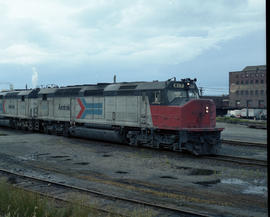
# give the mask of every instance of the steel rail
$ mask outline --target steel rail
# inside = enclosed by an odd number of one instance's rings
[[[14,188],[18,189],[22,189],[23,191],[35,194],[37,194],[45,198],[49,198],[54,200],[55,201],[72,204],[75,202],[73,201],[56,196],[51,194],[45,193],[35,190],[29,189],[25,187],[13,185]],[[51,186],[48,184],[54,183],[49,181],[39,179],[37,178],[27,176],[18,174],[10,171],[6,170],[0,168],[0,173],[4,173],[10,175],[19,177],[24,179],[28,179],[34,181],[36,181],[44,183],[49,183],[46,185]],[[102,208],[93,207],[91,206],[91,209],[98,211],[103,213],[116,215],[122,217],[127,217],[129,216],[118,213],[115,213]],[[88,208],[90,207],[89,205],[79,204],[79,206],[83,207]]]
[[[25,175],[14,172],[1,168],[0,167],[0,172],[3,173],[14,176],[34,181],[42,182],[47,184],[48,185],[52,185],[60,187],[71,190],[75,190],[84,193],[95,195],[115,201],[116,200],[127,202],[138,205],[141,205],[145,207],[149,207],[166,211],[169,211],[177,214],[181,216],[181,215],[199,217],[211,217],[211,215],[199,213],[195,211],[193,211],[182,209],[170,207],[159,204],[151,203],[134,199],[131,199],[118,196],[110,194],[107,194],[93,190],[91,190],[84,188],[70,185],[42,179],[35,177]],[[63,200],[53,196],[52,197],[58,200]],[[44,194],[44,196],[49,196],[51,195]],[[100,210],[102,211],[109,212],[109,211],[104,210]],[[40,195],[40,192],[36,192],[39,193]],[[66,201],[69,202],[71,201]],[[124,216],[126,215],[121,215]]]
[[[232,140],[228,140],[222,139],[221,142],[225,144],[228,144],[238,146],[243,146],[256,147],[267,148],[267,144],[265,143],[249,142],[245,141],[244,143],[244,141]]]
[[[267,160],[261,160],[257,159],[247,158],[232,156],[220,155],[216,155],[218,156],[206,156],[206,158],[211,159],[212,159],[220,161],[224,161],[229,162],[236,163],[244,165],[256,166],[267,167]]]

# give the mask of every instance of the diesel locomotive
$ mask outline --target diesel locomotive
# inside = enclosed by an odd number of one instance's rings
[[[126,143],[133,146],[144,146],[163,149],[170,149],[176,151],[187,151],[197,155],[208,155],[217,154],[221,146],[220,135],[222,128],[216,128],[216,109],[213,101],[206,99],[200,99],[199,93],[196,83],[196,79],[185,79],[177,80],[174,78],[166,81],[105,83],[79,85],[62,87],[53,87],[6,91],[0,92],[0,126],[6,126],[19,129],[70,136],[80,137],[98,140],[102,140],[120,143]]]

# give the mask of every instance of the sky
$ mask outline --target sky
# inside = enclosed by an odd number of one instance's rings
[[[217,95],[228,94],[229,71],[240,71],[248,65],[266,65],[266,35],[265,0],[120,0],[0,0],[0,90],[9,88],[9,84],[13,85],[15,89],[25,88],[26,84],[30,88],[52,84],[60,86],[83,84],[93,84],[101,82],[112,82],[115,74],[118,82],[165,80],[174,77],[178,80],[182,78],[197,78],[197,85],[203,88],[205,95]]]

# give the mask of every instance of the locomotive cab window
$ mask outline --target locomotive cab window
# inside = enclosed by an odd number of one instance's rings
[[[154,94],[154,99],[153,103],[156,104],[160,104],[161,100],[161,95],[160,91],[155,91]]]
[[[42,96],[42,100],[46,101],[47,99],[47,94],[43,94]]]
[[[197,99],[199,98],[199,94],[197,90],[195,89],[187,89],[189,90],[183,89],[179,89],[177,90],[168,90],[167,95],[169,104],[172,105],[182,105],[189,101],[189,100],[193,99]]]
[[[199,97],[198,91],[197,91],[194,89],[189,89],[188,92],[188,97],[192,99],[198,99]]]

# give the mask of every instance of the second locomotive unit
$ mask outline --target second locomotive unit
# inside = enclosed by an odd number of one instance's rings
[[[166,81],[140,82],[102,83],[94,85],[80,85],[63,87],[39,88],[27,90],[20,90],[0,92],[0,125],[20,129],[76,136],[80,137],[125,143],[135,146],[144,146],[156,148],[165,148],[177,151],[187,151],[197,155],[217,154],[221,146],[220,138],[221,128],[216,128],[216,110],[214,102],[211,100],[199,98],[199,93],[196,83],[196,79],[184,79],[178,80],[174,79],[170,79]]]

